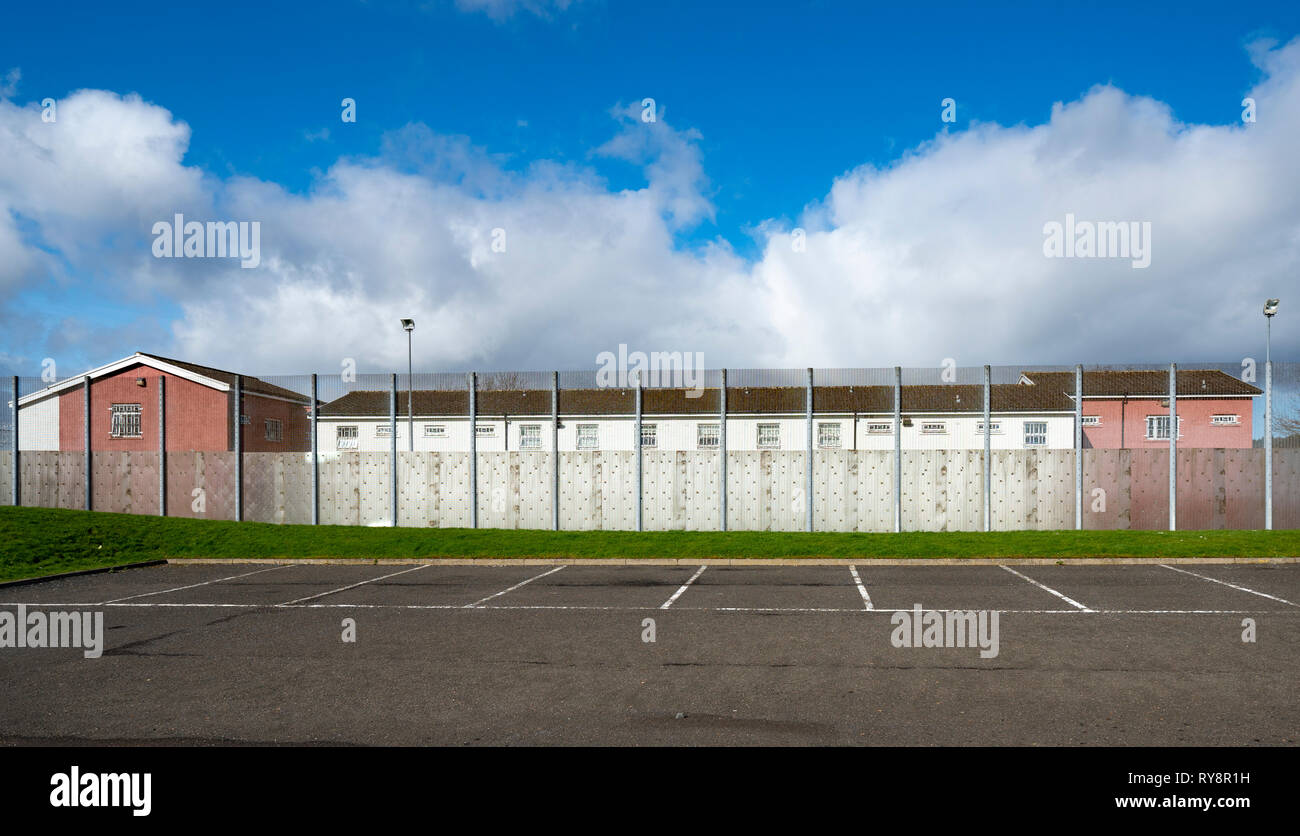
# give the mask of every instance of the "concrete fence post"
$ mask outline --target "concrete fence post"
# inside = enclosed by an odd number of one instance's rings
[[[478,481],[477,458],[477,408],[476,399],[477,377],[476,372],[469,372],[468,377],[469,409],[470,477],[469,492],[470,496],[471,528],[478,528]]]
[[[1265,530],[1273,530],[1273,424],[1272,411],[1272,368],[1271,359],[1267,359],[1265,367],[1265,403],[1266,409],[1264,435],[1265,455],[1264,467],[1265,471]]]
[[[165,376],[159,374],[158,381],[158,438],[159,472],[158,488],[159,492],[159,516],[165,517],[167,513],[166,492],[167,457],[166,450],[166,421]]]
[[[311,525],[318,525],[320,505],[318,415],[318,381],[317,374],[311,374],[310,437],[311,459],[311,492],[312,496]]]
[[[1171,363],[1169,369],[1169,455],[1168,478],[1169,530],[1177,531],[1177,488],[1176,484],[1177,474],[1177,446],[1178,428],[1177,405],[1177,363]]]
[[[11,497],[13,506],[18,507],[21,503],[20,472],[20,442],[19,417],[20,413],[19,402],[19,376],[13,376],[11,384],[12,394],[12,433],[11,437],[12,457],[11,490]]]
[[[1083,367],[1080,363],[1075,370],[1075,436],[1074,440],[1075,456],[1075,530],[1082,530],[1083,526],[1083,411]]]
[[[398,377],[397,373],[392,373],[390,381],[390,412],[389,417],[390,439],[390,502],[391,526],[396,528],[398,515],[397,474],[398,467],[397,450],[397,403]]]
[[[806,495],[806,521],[805,530],[811,533],[814,529],[813,515],[814,507],[814,464],[813,460],[815,447],[814,432],[813,402],[814,384],[814,372],[812,368],[806,368],[806,448],[807,452],[805,485]]]
[[[84,483],[85,490],[84,501],[84,508],[88,511],[93,510],[93,493],[92,489],[93,475],[93,463],[91,421],[91,380],[88,375],[83,381],[84,423],[85,478]]]
[[[642,436],[643,404],[643,393],[641,377],[639,373],[635,377],[635,440],[634,447],[636,460],[635,467],[635,486],[636,508],[635,514],[636,530],[639,532],[643,530],[643,509]]]
[[[559,417],[558,397],[559,385],[558,371],[553,371],[552,376],[551,399],[551,439],[552,443],[551,454],[552,529],[558,531],[560,527],[559,455],[560,456],[558,441]]]
[[[720,518],[719,531],[727,531],[728,467],[727,437],[726,433],[727,423],[727,373],[725,368],[721,370],[720,391],[719,426],[720,510]]]
[[[991,531],[991,512],[992,508],[991,493],[991,366],[985,365],[983,369],[983,416],[984,426],[982,474],[983,494],[982,510],[983,514],[983,530],[987,532]]]
[[[901,367],[895,367],[894,400],[894,527],[895,533],[900,533],[902,529],[901,496],[902,475],[901,470],[901,432],[902,428],[901,409],[902,378]]]
[[[243,481],[244,465],[243,461],[242,398],[242,376],[236,375],[235,379],[233,399],[234,421],[234,437],[233,442],[235,458],[235,521],[243,521]]]

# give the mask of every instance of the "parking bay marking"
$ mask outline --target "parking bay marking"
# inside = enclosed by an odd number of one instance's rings
[[[707,564],[700,566],[692,576],[666,601],[659,608],[665,610],[669,609],[672,605],[686,590],[696,580],[700,577],[707,567]]]
[[[486,602],[520,588],[536,580],[559,571],[566,566],[561,565],[520,582],[508,588],[482,598],[477,601],[470,604],[466,604],[461,608],[483,608],[482,605]]]
[[[1005,565],[1000,565],[1001,568],[1068,603],[1084,612],[1093,612],[1095,611],[1061,593]]]
[[[1164,568],[1199,578],[1203,580],[1224,585],[1234,589],[1259,596],[1295,607],[1300,607],[1300,605],[1294,603],[1288,600],[1242,586],[1165,564],[1158,564]]]

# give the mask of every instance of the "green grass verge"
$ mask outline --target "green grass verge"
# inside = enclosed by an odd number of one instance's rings
[[[903,534],[742,532],[568,532],[486,529],[380,528],[341,526],[270,525],[34,508],[0,507],[0,581],[154,559],[181,558],[406,558],[410,557],[581,558],[795,558],[800,557],[869,558],[1150,557],[1278,557],[1300,555],[1300,531],[1071,531],[975,533],[907,533]]]

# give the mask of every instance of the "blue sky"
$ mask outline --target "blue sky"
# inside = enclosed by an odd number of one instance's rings
[[[1292,202],[1273,208],[1286,223],[1266,241],[1238,302],[1222,280],[1231,246],[1152,264],[1159,297],[1177,297],[1189,269],[1204,270],[1206,292],[1168,311],[1171,333],[1059,341],[1061,330],[1086,331],[1067,295],[1016,325],[1005,311],[1025,302],[1023,284],[984,297],[1002,257],[976,253],[930,266],[946,275],[971,272],[935,299],[955,320],[988,314],[989,328],[951,328],[944,344],[910,318],[916,306],[885,309],[890,286],[914,284],[915,258],[894,275],[872,260],[881,289],[846,301],[836,284],[791,302],[799,282],[771,273],[772,233],[798,225],[856,242],[883,218],[915,216],[933,225],[986,214],[975,185],[947,205],[875,206],[890,189],[878,173],[937,161],[920,178],[942,191],[947,164],[965,184],[962,157],[1036,127],[1053,128],[1053,105],[1074,103],[1133,122],[1096,136],[1063,122],[1076,145],[1123,164],[1146,136],[1141,120],[1167,121],[1154,132],[1176,137],[1191,126],[1239,132],[1242,97],[1269,76],[1252,51],[1282,50],[1300,31],[1300,7],[1292,3],[1189,3],[1135,10],[1130,3],[1068,4],[651,3],[478,0],[287,4],[116,4],[24,4],[7,10],[0,38],[0,78],[16,67],[6,99],[30,116],[47,95],[61,101],[80,90],[106,91],[119,111],[95,123],[99,132],[151,113],[189,130],[159,189],[175,187],[174,206],[261,213],[269,256],[257,278],[204,265],[148,265],[149,219],[170,217],[170,203],[140,204],[138,222],[122,226],[42,204],[15,175],[0,178],[0,201],[32,261],[0,289],[0,367],[35,375],[43,357],[58,357],[68,373],[141,348],[256,372],[305,371],[360,354],[363,368],[384,369],[405,352],[403,340],[364,345],[371,324],[344,335],[329,319],[373,297],[378,323],[414,307],[423,321],[467,324],[463,334],[417,351],[428,368],[587,366],[596,353],[618,346],[706,350],[718,365],[927,365],[952,355],[963,365],[997,363],[1198,360],[1230,362],[1259,350],[1258,297],[1295,276]],[[564,213],[574,192],[597,209],[572,208],[576,231],[642,196],[665,227],[627,241],[617,236],[649,222],[640,215],[597,237],[614,254],[581,281],[555,278],[555,270],[582,271],[565,252],[484,270],[471,254],[431,252],[425,258],[438,283],[412,290],[421,266],[327,251],[355,222],[318,239],[287,241],[290,214],[311,225],[331,196],[356,207],[356,179],[376,173],[440,190],[412,227],[459,211],[489,229],[491,211],[509,204],[511,220]],[[271,287],[320,320],[293,343],[281,340],[274,315],[236,324],[218,303],[247,308]],[[557,325],[545,339],[480,338],[506,299],[553,287],[579,303],[522,308],[503,320],[513,334],[545,320]],[[877,315],[915,340],[855,344],[845,323],[827,318],[847,306],[869,332]],[[635,121],[611,113],[653,96],[668,131],[640,143]],[[835,257],[817,276],[859,288],[854,262]],[[1107,216],[1170,223],[1156,207],[1126,202]],[[1280,359],[1294,359],[1300,341],[1280,317],[1274,336]],[[1133,282],[1136,274],[1104,264],[1106,278],[1088,279],[1082,265],[1069,282]],[[574,230],[550,229],[542,240],[561,251],[583,246]],[[1042,223],[1073,205],[1065,199],[1025,224],[1031,245]],[[831,199],[835,188],[863,191],[861,215]],[[610,307],[632,307],[644,322],[608,323]],[[1153,141],[1144,170],[1179,155]],[[683,296],[704,285],[715,304],[704,312]],[[357,123],[339,121],[343,97],[357,100]],[[1007,174],[1007,188],[1052,189],[1050,176],[1026,186]],[[945,96],[958,104],[954,124],[939,121]],[[803,340],[801,333],[843,330],[844,339]],[[992,236],[962,223],[949,237]],[[82,236],[75,247],[61,242],[61,223]],[[989,330],[1016,330],[1016,339],[984,339]],[[717,299],[735,303],[730,318],[717,314]],[[1108,177],[1105,157],[1086,176]],[[1100,85],[1123,99],[1088,96]],[[106,152],[93,166],[111,166],[118,155]],[[222,346],[235,327],[238,349]],[[1151,117],[1143,101],[1167,109]],[[924,234],[907,249],[925,251]]]

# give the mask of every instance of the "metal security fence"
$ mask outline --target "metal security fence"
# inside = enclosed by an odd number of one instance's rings
[[[12,378],[0,427],[0,503],[291,524],[649,530],[989,531],[1027,529],[1247,529],[1300,527],[1300,364],[1256,365],[1250,360],[1231,363],[962,367],[950,362],[931,368],[672,370],[654,375],[646,369],[243,376],[206,370],[221,380],[205,389],[141,365],[109,380]]]

